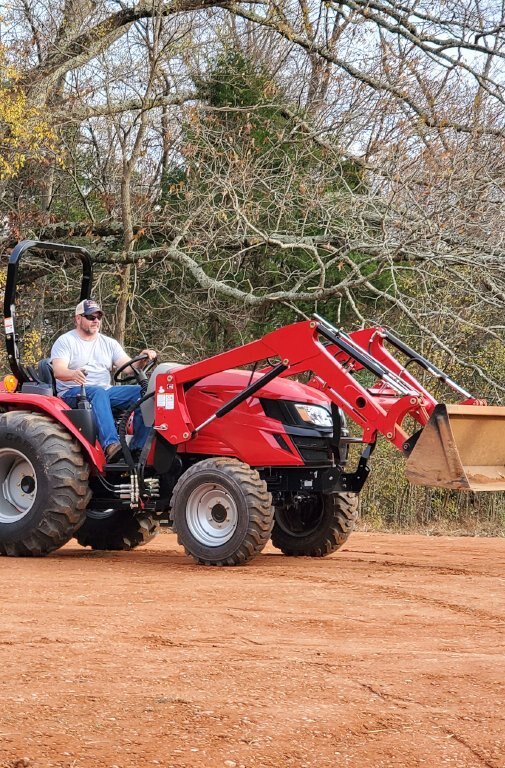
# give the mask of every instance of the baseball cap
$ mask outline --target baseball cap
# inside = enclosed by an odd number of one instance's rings
[[[85,299],[78,304],[75,310],[75,315],[99,314],[103,317],[103,312],[100,306],[97,302],[92,299]]]

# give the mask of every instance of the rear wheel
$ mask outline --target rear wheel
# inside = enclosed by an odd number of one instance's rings
[[[339,549],[347,540],[354,528],[358,515],[358,494],[340,492],[333,494],[313,493],[293,494],[275,509],[275,522],[272,533],[272,544],[287,556],[301,556],[324,557]]]
[[[114,510],[110,509],[103,511],[87,510],[86,520],[75,534],[78,543],[84,547],[90,546],[93,550],[124,551],[130,550],[147,543],[155,537],[159,530],[159,522],[147,514],[136,515],[130,510]]]
[[[88,484],[89,468],[83,457],[79,443],[60,425],[45,416],[35,413],[17,411],[0,415],[0,554],[11,556],[42,556],[54,551],[70,540],[85,517],[85,510],[91,495]]]
[[[273,512],[271,496],[264,481],[260,477],[257,471],[236,459],[219,458],[203,460],[189,468],[177,482],[173,493],[171,516],[180,543],[198,563],[207,565],[232,566],[243,564],[255,557],[264,547],[269,540],[273,522]]]

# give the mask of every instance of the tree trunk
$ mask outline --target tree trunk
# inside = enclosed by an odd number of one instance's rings
[[[120,268],[121,270],[119,278],[119,295],[115,318],[114,336],[120,344],[124,347],[125,342],[127,315],[131,269],[131,265],[128,264]]]
[[[114,336],[123,347],[125,342],[130,280],[131,272],[131,264],[120,267],[119,284],[119,293],[115,319],[114,332]],[[129,163],[126,161],[121,186],[121,198],[122,218],[124,230],[124,250],[127,254],[133,250],[134,242],[132,215],[131,207],[130,172]]]

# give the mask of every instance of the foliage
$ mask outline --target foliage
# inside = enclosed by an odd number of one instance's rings
[[[29,160],[42,161],[48,150],[54,148],[55,137],[47,119],[41,110],[29,105],[26,94],[19,83],[19,75],[14,67],[6,64],[6,51],[0,44],[0,180],[5,180],[16,176]]]
[[[356,264],[360,264],[373,282],[381,280],[373,263],[357,250],[350,253],[348,261],[329,259],[323,276],[314,268],[314,257],[325,261],[325,244],[320,249],[316,240],[341,230],[344,241],[354,224],[344,215],[352,199],[361,196],[365,207],[366,182],[358,166],[347,159],[340,160],[336,138],[326,147],[314,145],[296,125],[287,106],[287,97],[266,67],[249,59],[239,50],[227,48],[220,53],[197,83],[200,107],[188,109],[181,136],[181,155],[165,177],[163,214],[172,224],[191,220],[191,234],[187,245],[192,256],[215,280],[228,279],[247,293],[253,285],[257,295],[267,295],[299,281],[308,292],[323,284],[331,286],[343,281]],[[294,319],[293,309],[279,304],[267,304],[238,318],[233,303],[217,295],[213,297],[213,311],[231,320],[225,324],[236,332],[226,333],[227,342],[239,343],[247,327],[248,335]],[[297,302],[301,311],[312,312],[314,305],[310,299]],[[305,124],[311,117],[299,113]],[[222,343],[222,334],[217,333],[216,342]]]
[[[370,464],[372,471],[361,495],[361,527],[367,529],[400,532],[415,531],[435,535],[505,535],[505,493],[478,493],[411,486],[406,480],[404,470],[405,461],[391,445],[382,440],[378,444]]]

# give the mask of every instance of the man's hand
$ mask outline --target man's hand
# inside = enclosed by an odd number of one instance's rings
[[[156,360],[157,354],[155,350],[151,349],[144,349],[138,354],[142,355],[146,355],[147,359],[141,360],[134,364],[134,367],[141,369],[145,367],[151,361]]]
[[[80,369],[73,370],[69,369],[69,373],[73,374],[71,379],[68,379],[81,386],[86,383],[86,373],[84,370]]]
[[[82,369],[68,369],[68,361],[61,359],[53,359],[52,363],[53,367],[53,371],[55,378],[61,380],[61,381],[72,382],[77,385],[82,386],[86,381],[86,372]]]

